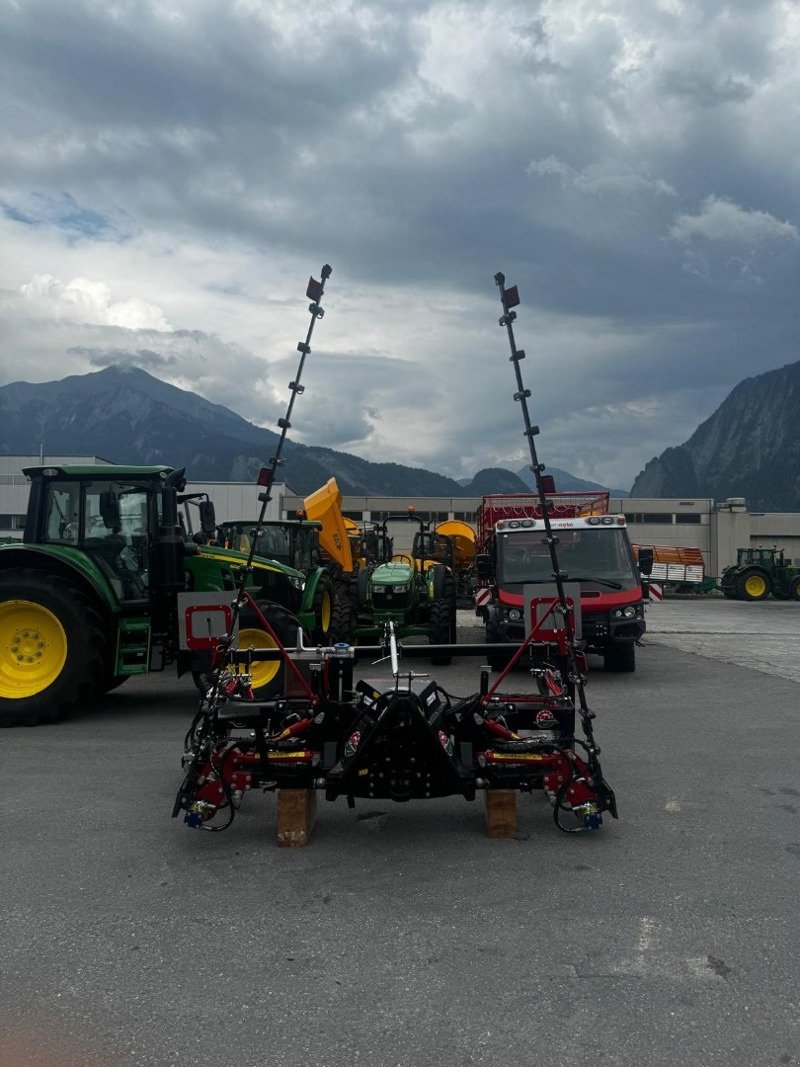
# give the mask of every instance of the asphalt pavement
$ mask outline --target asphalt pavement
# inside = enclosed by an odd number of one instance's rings
[[[571,1064],[785,1064],[800,1063],[800,975],[798,939],[800,853],[797,677],[783,677],[795,648],[800,604],[735,605],[721,601],[653,607],[635,676],[591,672],[589,690],[606,776],[617,792],[621,816],[594,835],[568,837],[557,832],[542,796],[521,798],[518,839],[498,842],[485,837],[482,804],[455,800],[321,804],[312,845],[291,851],[274,846],[274,798],[250,795],[231,830],[217,835],[193,831],[168,816],[181,775],[182,738],[196,705],[192,689],[172,678],[133,679],[92,710],[60,725],[0,732],[3,922],[0,935],[0,1066],[67,1067],[102,1064],[310,1067]],[[434,671],[441,684],[459,695],[477,689],[477,659]],[[747,661],[750,645],[759,645],[758,664]],[[675,646],[683,638],[702,655]]]

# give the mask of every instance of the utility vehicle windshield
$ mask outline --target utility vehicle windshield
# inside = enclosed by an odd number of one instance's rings
[[[626,529],[601,526],[576,530],[556,530],[558,559],[561,570],[566,572],[569,580],[580,580],[582,589],[593,589],[603,592],[638,588],[639,582]],[[548,548],[543,542],[544,531],[540,529],[515,531],[497,535],[499,585],[523,585],[531,582],[552,581],[552,566]]]

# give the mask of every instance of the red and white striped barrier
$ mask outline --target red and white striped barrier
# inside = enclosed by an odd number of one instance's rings
[[[663,601],[664,595],[663,586],[658,583],[651,582],[649,585],[649,600],[658,602]]]
[[[491,590],[488,588],[481,588],[476,592],[475,599],[475,605],[476,609],[487,606],[491,598]]]

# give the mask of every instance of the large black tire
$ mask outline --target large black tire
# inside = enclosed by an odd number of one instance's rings
[[[358,605],[362,608],[367,606],[368,600],[369,583],[371,572],[368,568],[362,568],[358,571],[357,580],[357,593]]]
[[[448,644],[452,643],[451,630],[451,610],[450,603],[443,598],[432,601],[428,629],[428,636],[429,644],[433,645]],[[449,655],[431,655],[431,662],[436,665],[447,665],[451,663],[453,657]]]
[[[128,681],[130,676],[126,675],[112,675],[103,687],[102,692],[110,692],[115,690],[127,681]]]
[[[430,644],[451,644],[456,643],[455,584],[449,570],[443,565],[435,565],[433,579],[433,589],[434,597],[430,610],[428,637]],[[435,665],[449,665],[452,661],[452,656],[431,656],[431,662]]]
[[[790,589],[790,596],[792,600],[800,601],[800,576],[793,580]]]
[[[631,642],[627,644],[620,644],[609,646],[604,655],[604,664],[606,672],[621,673],[633,673],[636,669],[635,644]]]
[[[503,671],[509,663],[516,651],[516,647],[512,644],[508,644],[508,653],[491,654],[487,653],[487,661],[494,671]],[[487,617],[485,625],[485,639],[488,644],[504,643],[502,636],[492,622],[491,617]]]
[[[282,661],[270,661],[253,664],[253,694],[257,701],[269,700],[282,693],[284,686],[284,671]],[[296,616],[281,605],[270,601],[257,601],[258,607],[275,631],[279,640],[284,646],[295,647],[299,621]],[[251,646],[255,648],[277,648],[271,636],[263,627],[255,612],[250,608],[245,608],[240,615],[238,648],[245,649]],[[200,653],[195,658],[192,674],[196,686],[201,693],[206,693],[212,681],[210,653]]]
[[[314,613],[314,631],[312,635],[312,640],[321,645],[328,645],[330,638],[334,608],[334,585],[327,573],[320,576],[316,587],[312,605],[312,609]]]
[[[108,674],[108,648],[105,635],[108,630],[96,605],[71,581],[43,570],[25,568],[0,574],[0,726],[33,725],[53,722],[88,702],[104,689]],[[52,657],[52,672],[46,673],[48,657]],[[22,689],[26,696],[11,696],[15,689]],[[25,618],[34,624],[25,626]]]
[[[749,601],[767,600],[770,592],[770,583],[768,575],[763,571],[757,568],[749,568],[741,573],[737,580],[737,590],[738,598]]]
[[[332,614],[329,632],[329,640],[332,644],[341,643],[351,644],[353,640],[353,633],[357,622],[357,618],[347,585],[341,583],[336,586],[335,591]]]

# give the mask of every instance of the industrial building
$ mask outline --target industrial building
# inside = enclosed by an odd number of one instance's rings
[[[728,564],[735,562],[737,548],[774,546],[785,550],[787,557],[800,561],[800,514],[751,512],[741,497],[718,503],[711,499],[671,499],[611,498],[610,511],[627,515],[631,540],[642,545],[665,545],[700,548],[708,575],[719,575]],[[410,509],[427,523],[455,519],[473,523],[481,497],[399,497],[344,495],[342,507],[345,514],[358,521],[382,521],[387,515],[403,515]],[[110,461],[94,456],[0,456],[0,536],[22,537],[29,490],[23,467],[46,465],[106,464]],[[186,493],[204,494],[214,503],[218,521],[257,517],[259,488],[251,483],[219,482],[197,482],[187,485]],[[294,517],[303,508],[303,498],[284,485],[275,485],[267,518]],[[416,525],[402,521],[390,524],[396,551],[408,551]],[[188,507],[189,523],[194,512]]]

